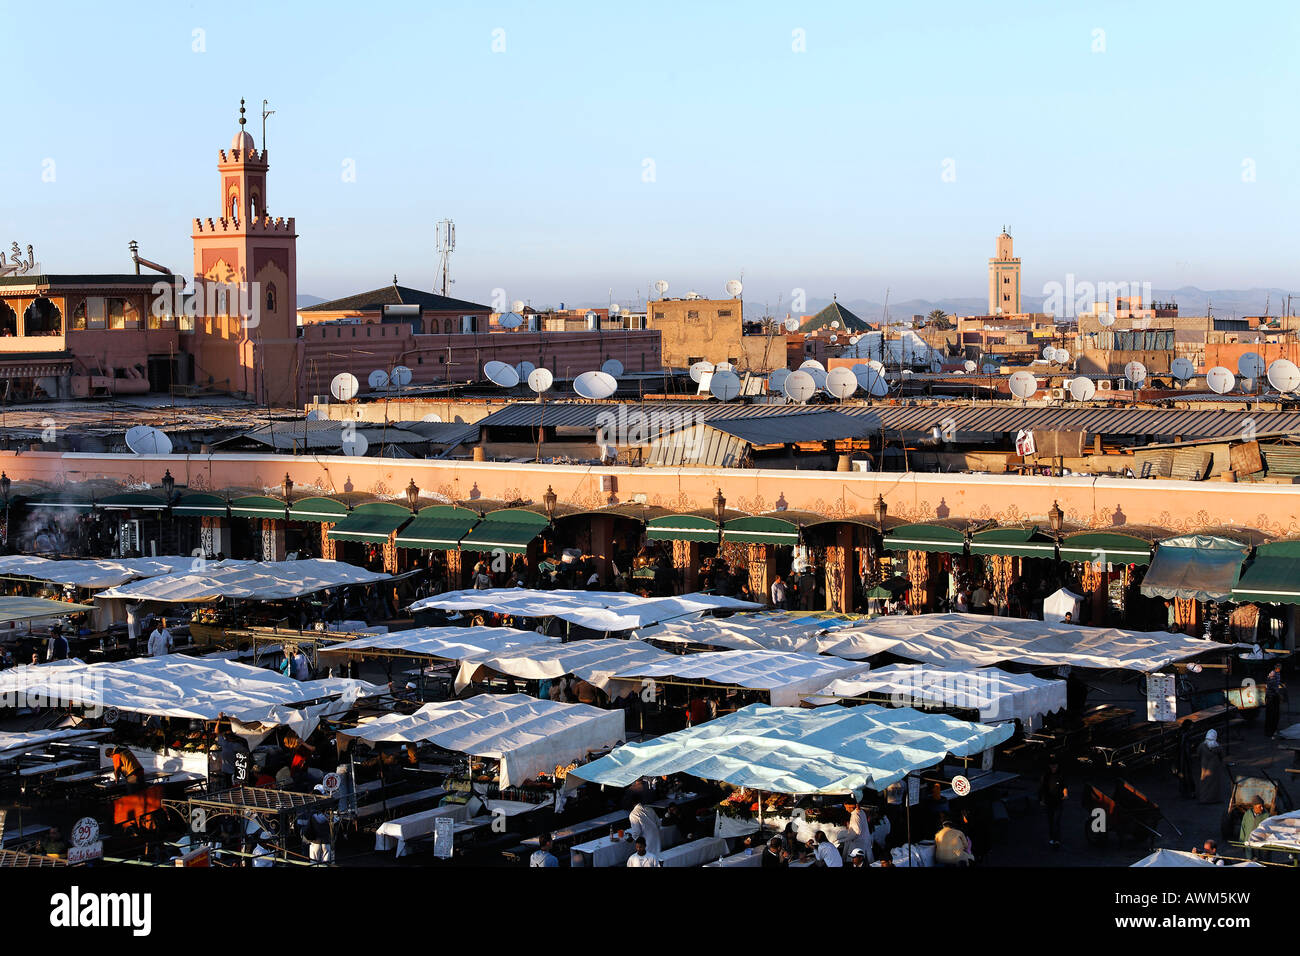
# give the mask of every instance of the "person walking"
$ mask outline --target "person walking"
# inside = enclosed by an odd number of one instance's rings
[[[1048,759],[1047,768],[1040,781],[1039,792],[1039,800],[1046,810],[1049,834],[1049,845],[1054,849],[1061,848],[1061,812],[1064,801],[1068,798],[1068,789],[1057,758],[1053,756]]]

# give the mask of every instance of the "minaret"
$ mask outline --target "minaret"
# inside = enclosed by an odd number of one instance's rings
[[[988,294],[988,314],[1020,314],[1020,260],[1013,255],[1013,240],[1004,226],[1002,233],[997,237],[995,257],[988,260],[989,281]]]
[[[247,132],[244,102],[241,98],[239,126],[228,150],[219,150],[217,166],[221,185],[219,216],[194,220],[192,233],[196,291],[203,295],[207,283],[239,284],[224,294],[204,296],[219,303],[215,315],[201,306],[195,325],[196,384],[208,384],[273,404],[294,404],[297,400],[296,236],[294,219],[270,218],[264,214],[269,163],[267,151],[259,152],[251,134]]]

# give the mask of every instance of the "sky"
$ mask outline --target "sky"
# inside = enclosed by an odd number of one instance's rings
[[[0,246],[33,244],[46,273],[129,272],[128,241],[177,272],[192,273],[191,218],[220,214],[216,156],[236,132],[240,96],[249,100],[249,129],[261,147],[261,101],[270,100],[268,213],[297,217],[299,292],[332,298],[391,282],[432,289],[436,275],[435,222],[456,221],[451,295],[481,302],[522,299],[536,305],[643,302],[650,282],[667,279],[672,293],[720,295],[727,279],[743,277],[746,297],[785,311],[793,295],[870,299],[985,295],[987,258],[1004,223],[1014,237],[1028,292],[1075,274],[1078,280],[1151,282],[1155,288],[1288,287],[1294,280],[1299,183],[1300,3],[925,2],[382,3],[47,3],[35,24],[28,5],[1,0],[9,122],[0,152]]]

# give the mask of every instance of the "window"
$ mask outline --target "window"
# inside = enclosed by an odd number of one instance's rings
[[[85,301],[87,318],[86,325],[86,330],[102,330],[106,328],[106,300],[101,297],[88,297]]]
[[[0,301],[0,337],[10,337],[17,336],[17,317],[15,311],[6,303]]]
[[[723,310],[719,310],[717,313],[719,317],[731,317],[732,313],[731,309],[725,309]]]
[[[24,314],[24,333],[29,336],[57,335],[62,333],[62,315],[59,309],[48,298],[40,297],[33,301]]]
[[[665,314],[663,311],[655,310],[653,316],[656,319],[660,320],[665,318]]]
[[[86,300],[83,299],[75,306],[71,316],[69,327],[69,331],[78,331],[85,330],[87,319],[87,311]]]
[[[108,326],[110,330],[140,329],[139,309],[133,303],[125,299],[117,298],[106,299]]]
[[[698,320],[699,316],[698,311],[694,310],[688,310],[687,315],[688,320]]]
[[[271,284],[267,287],[265,308],[269,312],[274,312],[276,307],[276,288],[274,284]]]

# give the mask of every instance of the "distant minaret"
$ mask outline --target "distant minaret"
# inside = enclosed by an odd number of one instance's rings
[[[1013,257],[1013,240],[1004,227],[1002,233],[997,237],[996,256],[988,260],[989,277],[988,300],[988,314],[1020,314],[1020,259]]]

